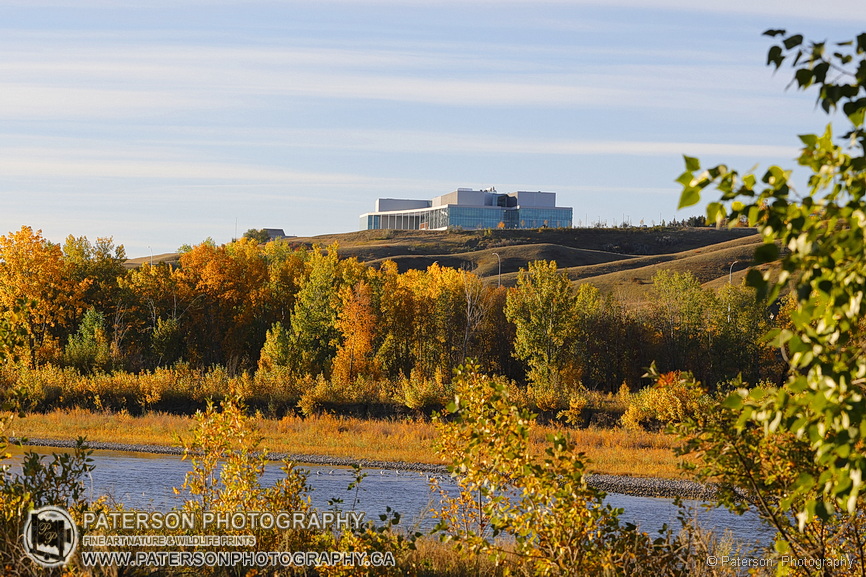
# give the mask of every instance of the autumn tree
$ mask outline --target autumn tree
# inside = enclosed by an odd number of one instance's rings
[[[371,280],[372,290],[380,295],[379,301],[380,337],[376,353],[376,357],[388,377],[409,376],[413,367],[412,346],[414,339],[414,319],[418,317],[416,309],[417,302],[410,287],[398,270],[396,263],[389,260],[382,264],[377,273]]]
[[[162,263],[152,266],[145,262],[140,268],[132,270],[120,280],[120,288],[129,304],[126,324],[130,333],[127,356],[140,356],[139,366],[159,366],[171,364],[182,357],[185,352],[185,341],[182,329],[182,321],[195,298],[190,288],[180,277],[180,271],[174,266]]]
[[[69,263],[64,260],[61,247],[43,238],[40,231],[35,232],[29,226],[23,226],[19,231],[0,237],[0,308],[7,311],[15,308],[16,303],[27,302],[27,308],[16,317],[27,332],[30,363],[34,363],[43,358],[56,354],[56,342],[70,322],[74,320],[82,306],[84,290],[89,283],[86,279],[76,282],[71,276]]]
[[[236,368],[252,364],[257,359],[265,333],[270,324],[261,314],[267,292],[267,267],[255,241],[243,239],[220,247],[209,243],[202,243],[181,256],[179,279],[195,297],[190,301],[187,317],[186,341],[192,360],[203,365],[224,363]]]
[[[296,248],[292,247],[286,239],[277,239],[262,247],[262,255],[267,266],[267,294],[265,298],[266,316],[272,322],[279,322],[286,326],[290,325],[290,318],[298,291],[309,273],[307,266],[309,251],[303,246]]]
[[[337,383],[348,384],[353,382],[360,374],[374,379],[380,376],[379,362],[375,357],[374,341],[378,324],[377,316],[373,307],[373,297],[371,288],[368,283],[361,281],[353,287],[345,287],[340,290],[341,305],[335,325],[342,336],[342,341],[337,350],[333,365],[332,379]]]
[[[467,356],[476,359],[482,368],[487,372],[504,375],[515,380],[524,380],[525,374],[523,363],[516,358],[514,354],[513,344],[515,339],[515,327],[507,318],[505,312],[508,291],[507,287],[485,286],[482,306],[484,313],[473,340],[474,346]]]
[[[458,365],[464,365],[470,352],[470,346],[477,337],[487,312],[489,301],[486,294],[491,290],[486,288],[480,278],[476,275],[464,270],[461,274],[461,279],[465,305],[463,339],[462,337],[460,356],[457,362]]]

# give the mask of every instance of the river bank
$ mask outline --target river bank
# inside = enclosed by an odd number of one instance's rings
[[[712,487],[686,480],[602,474],[588,474],[587,484],[604,492],[643,497],[662,497],[701,500],[711,500],[716,492]],[[275,461],[290,460],[301,464],[324,465],[339,467],[349,467],[358,465],[366,469],[379,469],[436,473],[443,474],[448,472],[446,466],[437,464],[350,458],[325,455],[307,454],[294,454],[279,452],[268,452],[268,459]],[[105,450],[174,455],[183,455],[183,449],[176,446],[153,444],[138,444],[89,441],[88,446],[95,450]],[[28,438],[24,447],[74,448],[75,441],[58,439]],[[15,443],[14,437],[10,442]]]
[[[430,419],[376,420],[322,414],[303,417],[293,415],[275,419],[256,416],[251,419],[261,439],[261,448],[275,454],[287,454],[336,459],[340,462],[351,462],[420,463],[443,467],[448,461],[437,453],[436,443],[438,431]],[[549,447],[549,435],[562,434],[586,456],[588,472],[614,476],[682,479],[683,472],[678,465],[684,459],[674,454],[678,439],[664,433],[611,427],[595,427],[578,428],[535,424],[529,434],[530,450],[540,455]],[[38,439],[73,439],[83,437],[92,442],[109,442],[140,446],[179,447],[189,440],[197,424],[194,417],[154,412],[139,416],[102,410],[65,409],[42,413],[31,413],[12,422],[7,432],[9,436]]]

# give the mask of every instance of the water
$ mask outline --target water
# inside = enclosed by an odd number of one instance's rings
[[[343,499],[338,509],[365,511],[367,519],[377,519],[388,507],[402,514],[401,526],[423,530],[431,528],[435,523],[428,511],[438,502],[438,494],[431,493],[427,473],[372,469],[363,470],[367,475],[360,485],[360,491],[348,491],[347,487],[354,479],[354,469],[344,467],[301,465],[301,469],[308,471],[308,483],[313,506],[318,509],[332,508],[328,501],[335,498]],[[106,495],[130,508],[166,511],[181,506],[185,494],[175,495],[172,488],[181,488],[191,465],[178,456],[99,450],[93,453],[95,468],[86,483],[90,500]],[[705,510],[700,502],[690,501],[685,504],[694,510],[701,527],[712,530],[721,536],[726,530],[731,531],[739,542],[746,545],[769,544],[774,533],[752,511],[740,517],[720,508]],[[680,526],[677,518],[679,511],[671,499],[609,494],[605,502],[624,511],[620,519],[635,524],[650,534],[657,532],[665,523],[676,530]],[[267,465],[261,484],[268,487],[283,475],[277,462]],[[454,492],[456,488],[450,477],[439,475],[442,489]]]

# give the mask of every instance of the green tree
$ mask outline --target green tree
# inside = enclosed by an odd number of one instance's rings
[[[118,279],[125,275],[126,254],[123,245],[115,246],[112,238],[98,238],[93,244],[85,237],[75,237],[69,234],[62,248],[64,260],[70,265],[70,275],[74,281],[86,285],[83,302],[106,314],[117,304],[118,292]]]
[[[328,374],[330,370],[330,363],[336,353],[340,335],[336,325],[339,303],[339,266],[336,246],[332,246],[326,253],[317,247],[310,255],[308,263],[310,272],[297,295],[291,319],[290,356],[293,366],[299,375],[309,375]]]
[[[714,336],[709,352],[712,357],[713,379],[705,382],[716,382],[720,380],[733,378],[740,374],[747,382],[756,382],[766,379],[775,381],[780,358],[776,350],[762,338],[771,327],[770,311],[763,300],[759,300],[753,288],[741,285],[727,284],[716,292],[716,304],[710,312],[710,328]]]
[[[109,341],[107,335],[105,317],[102,313],[91,307],[85,314],[76,334],[70,336],[64,350],[64,364],[74,367],[80,372],[84,374],[107,370],[110,364]]]
[[[755,425],[767,436],[788,434],[807,446],[792,466],[799,475],[777,496],[780,506],[794,508],[802,531],[815,519],[833,520],[838,512],[853,513],[862,507],[861,493],[866,479],[866,455],[863,450],[866,439],[866,363],[863,324],[866,277],[866,198],[866,129],[866,33],[832,47],[823,42],[805,43],[802,35],[788,35],[782,30],[767,31],[768,36],[783,38],[769,50],[768,63],[778,69],[786,60],[794,66],[794,82],[799,89],[818,88],[817,102],[826,113],[840,108],[849,124],[841,144],[835,143],[829,124],[822,135],[800,135],[803,147],[797,163],[812,172],[804,195],[794,194],[790,171],[773,165],[760,177],[750,173],[742,175],[722,164],[701,172],[699,160],[686,156],[686,170],[677,180],[683,187],[680,207],[697,204],[704,189],[714,185],[722,195],[706,207],[709,221],[735,223],[745,218],[762,233],[765,243],[755,251],[757,263],[780,262],[775,269],[749,271],[747,281],[764,297],[775,298],[789,282],[794,286],[797,302],[791,314],[791,328],[775,331],[775,344],[785,349],[789,364],[789,379],[778,391],[768,390],[730,395],[724,404],[737,413],[732,429],[743,434]],[[710,456],[721,453],[718,447],[710,446]]]
[[[692,370],[703,380],[711,374],[711,367],[707,366],[707,354],[711,347],[712,334],[709,330],[709,313],[716,307],[715,296],[709,291],[703,289],[698,279],[690,272],[679,272],[668,270],[660,270],[653,276],[653,286],[650,292],[649,317],[651,325],[659,337],[661,357],[659,363],[663,371],[683,369]]]
[[[514,354],[529,365],[528,377],[534,385],[557,388],[575,377],[572,349],[578,330],[575,320],[577,314],[578,298],[567,276],[557,271],[556,261],[534,261],[518,273],[517,286],[508,296],[505,310],[506,316],[516,327]]]
[[[269,242],[270,238],[268,232],[264,229],[249,229],[244,233],[242,238],[254,240],[256,243],[263,244]]]

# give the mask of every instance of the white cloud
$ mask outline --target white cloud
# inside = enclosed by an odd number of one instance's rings
[[[814,20],[865,21],[862,0],[824,0],[820,5],[810,0],[624,0],[438,0],[437,5],[497,5],[523,5],[534,6],[557,5],[577,6],[584,5],[611,8],[629,8],[669,10],[683,12],[698,12],[774,16],[778,19],[798,18]],[[1,0],[0,7],[18,7],[97,8],[106,8],[136,10],[139,6],[126,0]],[[291,0],[150,0],[148,8],[165,8],[183,5],[202,7],[207,6],[243,6],[248,8],[292,4]],[[322,0],[320,4],[353,5],[362,6],[415,5],[430,6],[429,0]],[[304,5],[307,0],[295,0],[293,4]]]

